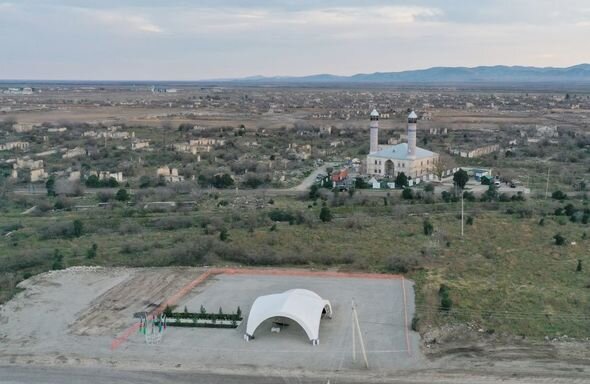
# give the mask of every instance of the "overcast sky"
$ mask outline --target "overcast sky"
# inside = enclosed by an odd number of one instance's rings
[[[445,66],[508,65],[565,66],[590,62],[590,0],[547,0],[345,1],[295,0],[274,1],[220,0],[95,0],[0,0],[0,79],[85,79],[190,80],[239,77],[255,75],[303,75],[325,73],[344,75]]]

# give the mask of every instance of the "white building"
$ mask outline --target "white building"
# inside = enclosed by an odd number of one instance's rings
[[[138,150],[148,148],[150,144],[148,140],[136,140],[131,143],[131,149],[134,150]]]
[[[173,183],[178,182],[184,181],[184,177],[179,175],[178,170],[177,168],[171,168],[167,166],[163,166],[159,168],[158,168],[156,174],[157,172],[157,177],[162,178],[167,182]]]
[[[120,183],[125,181],[122,172],[98,171],[100,172],[92,172],[91,175],[96,175],[99,179],[100,180],[108,180],[112,178],[116,180],[116,181]]]
[[[63,159],[68,159],[86,155],[86,152],[84,148],[78,147],[74,148],[66,151],[62,156]]]
[[[402,172],[407,176],[413,178],[417,178],[434,173],[436,164],[439,158],[438,154],[416,146],[417,116],[413,110],[408,117],[407,142],[389,146],[378,146],[378,124],[379,116],[375,109],[371,114],[371,129],[370,152],[367,158],[366,168],[368,174],[377,178],[394,178]]]
[[[29,147],[29,143],[24,141],[12,141],[14,142],[9,142],[2,144],[0,144],[0,151],[7,150],[11,150],[15,149],[22,150],[27,150]]]

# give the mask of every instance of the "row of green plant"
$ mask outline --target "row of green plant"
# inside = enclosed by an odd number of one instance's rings
[[[208,328],[218,328],[235,329],[238,325],[234,319],[231,324],[221,323],[199,323],[195,322],[187,323],[172,323],[166,322],[167,326],[181,327],[185,327]],[[155,322],[155,326],[159,326],[159,321]]]
[[[235,313],[231,313],[227,314],[223,313],[222,309],[220,306],[218,313],[208,313],[205,308],[202,304],[199,312],[189,312],[187,308],[185,307],[183,312],[174,312],[172,307],[167,306],[164,311],[167,318],[182,319],[191,319],[196,320],[210,320],[215,321],[219,320],[238,321],[243,320],[241,308],[238,306]]]

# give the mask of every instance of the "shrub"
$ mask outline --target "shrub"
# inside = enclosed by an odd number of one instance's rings
[[[77,219],[73,221],[73,236],[76,237],[80,237],[83,233],[83,223],[78,219]]]
[[[87,250],[86,256],[88,259],[92,259],[96,257],[97,253],[97,249],[98,247],[96,243],[93,243],[91,247]]]
[[[567,195],[563,192],[561,190],[557,190],[552,193],[552,198],[558,200],[563,200],[567,199]]]
[[[445,312],[449,312],[452,307],[453,303],[451,298],[450,297],[450,288],[447,286],[443,284],[442,283],[439,289],[440,305],[440,309]]]
[[[553,238],[555,241],[555,245],[556,245],[560,246],[565,244],[566,240],[561,234],[556,234]]]
[[[402,198],[407,200],[411,200],[415,197],[414,196],[412,189],[408,188],[404,188],[404,189],[402,192]]]
[[[227,229],[226,228],[222,228],[219,234],[219,240],[224,242],[229,240],[229,233]]]
[[[474,221],[474,218],[470,216],[468,218],[467,216],[466,223],[468,225],[473,225]]]
[[[330,210],[327,206],[323,206],[320,211],[320,213],[319,217],[322,222],[330,222],[333,218],[332,214]]]
[[[464,191],[463,194],[463,198],[468,201],[471,202],[475,202],[476,200],[476,198],[473,192],[468,191]]]
[[[570,203],[569,203],[564,207],[564,211],[567,216],[572,216],[576,211],[575,207]]]
[[[279,209],[274,209],[268,213],[269,217],[272,221],[285,222],[290,222],[290,223],[295,221],[295,216],[290,212],[285,210]]]
[[[58,249],[55,249],[54,253],[53,258],[52,270],[59,270],[64,269],[63,258],[63,256]]]
[[[154,228],[166,230],[173,230],[192,227],[193,223],[192,219],[189,217],[162,217],[152,222],[151,224]]]
[[[75,221],[73,222],[58,222],[50,225],[40,230],[40,237],[45,240],[47,239],[66,238],[70,238],[75,237],[76,229]],[[80,230],[80,228],[77,229]]]
[[[129,200],[130,198],[130,197],[126,189],[119,189],[116,194],[115,196],[116,200],[124,202]]]
[[[397,273],[406,273],[413,269],[417,266],[417,262],[415,259],[411,259],[398,256],[392,256],[387,259],[385,267],[388,272]]]
[[[424,235],[429,236],[433,234],[434,228],[431,222],[427,219],[426,218],[423,222],[423,229]]]
[[[419,319],[415,313],[414,315],[411,322],[411,328],[413,331],[418,332],[419,330]]]

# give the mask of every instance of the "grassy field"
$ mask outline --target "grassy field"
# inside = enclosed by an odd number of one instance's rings
[[[382,198],[365,200],[348,199],[343,205],[331,207],[335,219],[323,224],[318,218],[321,204],[285,197],[277,198],[258,209],[241,207],[231,199],[226,206],[214,198],[206,198],[200,202],[197,209],[178,212],[148,212],[135,208],[96,209],[89,211],[61,211],[34,217],[20,215],[16,209],[0,217],[0,226],[4,232],[0,242],[2,284],[0,294],[4,301],[14,293],[16,282],[41,271],[76,265],[143,266],[234,264],[303,266],[323,269],[360,270],[388,273],[404,273],[417,282],[418,327],[455,322],[474,322],[486,330],[535,337],[562,335],[585,337],[590,336],[590,239],[586,238],[587,225],[570,222],[567,216],[553,216],[554,209],[565,204],[551,200],[488,204],[470,203],[466,205],[467,215],[474,223],[465,226],[465,236],[461,238],[457,204],[409,204],[393,199],[385,206]],[[450,311],[441,311],[439,290],[442,284],[447,285],[452,304]],[[269,213],[278,209],[293,214],[292,223],[270,221]],[[431,235],[424,235],[423,226],[425,219],[432,223],[434,231]],[[555,245],[553,237],[559,232],[566,240],[563,246]],[[82,224],[81,234],[73,231],[76,219]],[[583,201],[569,201],[579,209],[587,207]],[[583,270],[576,272],[579,259]]]

